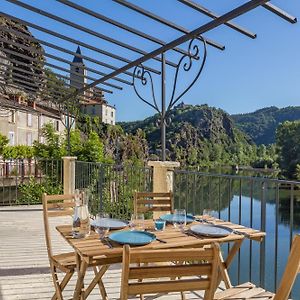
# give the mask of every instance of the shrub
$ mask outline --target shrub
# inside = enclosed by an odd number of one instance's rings
[[[33,176],[32,178],[31,176],[28,183],[21,184],[19,187],[19,191],[21,192],[21,196],[17,198],[16,202],[18,203],[16,204],[40,204],[41,202],[41,198],[43,193],[52,194],[58,194],[62,193],[62,186],[59,182],[54,182],[48,178],[41,182],[36,181]]]

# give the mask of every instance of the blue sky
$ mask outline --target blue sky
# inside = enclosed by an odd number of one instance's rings
[[[262,8],[258,9],[238,18],[234,22],[256,33],[258,37],[253,40],[227,27],[223,26],[205,34],[205,36],[227,46],[225,51],[220,51],[208,45],[208,56],[204,70],[197,82],[192,88],[182,99],[185,103],[194,104],[206,104],[221,108],[230,113],[243,113],[253,111],[260,108],[273,105],[280,107],[292,105],[299,105],[300,95],[300,24],[290,24]],[[157,49],[158,45],[126,32],[63,5],[53,0],[40,1],[36,0],[23,0],[27,3],[73,21],[126,43],[147,51]],[[127,9],[109,0],[90,0],[83,3],[89,8],[168,42],[180,36],[181,33],[151,20]],[[0,0],[2,11],[16,16],[93,45],[99,48],[116,53],[131,60],[137,59],[141,55],[125,49],[67,26],[21,8],[4,0]],[[129,0],[137,4],[190,30],[194,29],[211,20],[174,0]],[[142,119],[154,113],[153,109],[148,107],[138,99],[131,86],[125,86],[122,91],[116,90],[113,95],[107,94],[106,99],[117,107],[117,121]],[[219,14],[223,13],[246,1],[219,0],[194,0]],[[273,0],[272,2],[295,16],[300,17],[300,0]],[[33,29],[32,33],[37,37],[60,45],[71,50],[75,51],[77,46]],[[83,48],[83,54],[108,63],[121,67],[124,63]],[[170,94],[175,69],[167,67],[167,98]],[[179,79],[179,91],[192,79],[191,74],[183,74]],[[50,53],[72,61],[72,56],[49,48],[44,48]],[[154,80],[156,88],[156,99],[160,101],[159,77],[154,75]],[[170,50],[167,54],[167,59],[177,62],[181,57]],[[112,71],[86,61],[86,65],[107,73]],[[152,60],[146,65],[159,69],[161,64]],[[56,62],[54,63],[67,68],[66,64]],[[131,80],[130,76],[122,75],[124,79]],[[84,2],[77,0],[71,0],[79,4]],[[181,48],[187,48],[187,44],[183,44]],[[96,74],[89,73],[90,76],[97,77]],[[55,62],[48,58],[48,62]]]

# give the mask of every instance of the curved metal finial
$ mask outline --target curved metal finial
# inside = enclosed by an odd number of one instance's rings
[[[198,37],[193,39],[192,39],[189,44],[188,49],[188,54],[183,55],[180,60],[177,66],[175,75],[174,80],[173,89],[171,99],[168,106],[167,111],[169,111],[179,100],[195,83],[199,77],[204,67],[206,61],[207,53],[207,47],[205,39],[201,36]],[[193,61],[197,61],[201,62],[200,66],[199,70],[197,74],[191,83],[180,95],[175,98],[175,94],[177,85],[177,83],[179,72],[181,68],[186,72],[190,71],[193,65]],[[194,43],[196,42],[200,42],[203,46],[203,55],[202,62],[199,55],[200,53],[200,45]]]
[[[152,107],[153,108],[161,115],[161,111],[160,111],[156,101],[154,88],[152,76],[150,72],[146,70],[142,64],[140,64],[134,68],[133,77],[133,85],[135,92],[140,99],[145,103]],[[137,78],[141,82],[142,86],[147,87],[148,83],[149,82],[150,82],[150,86],[152,99],[152,103],[144,98],[142,97],[137,88],[137,84],[136,82]],[[147,78],[148,76],[149,80]]]

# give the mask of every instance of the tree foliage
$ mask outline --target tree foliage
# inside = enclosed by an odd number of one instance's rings
[[[231,116],[235,122],[236,126],[241,130],[247,134],[257,145],[264,144],[268,145],[269,144],[275,143],[276,130],[280,123],[287,121],[291,121],[300,120],[300,107],[288,107],[280,109],[274,106],[264,108],[251,113],[233,115]]]
[[[279,165],[282,170],[284,174],[290,178],[300,178],[299,170],[300,162],[300,121],[293,121],[295,122],[286,121],[277,128],[276,135],[276,142],[278,149],[279,161]]]

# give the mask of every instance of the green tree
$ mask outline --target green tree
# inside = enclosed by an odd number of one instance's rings
[[[9,142],[8,138],[0,133],[0,155],[3,155],[3,152],[6,145],[7,147],[8,142]]]
[[[278,149],[278,159],[279,165],[283,172],[283,174],[291,178],[297,178],[297,165],[300,164],[300,121],[296,121],[292,122],[288,121],[282,124],[277,128],[276,135],[276,141]]]

